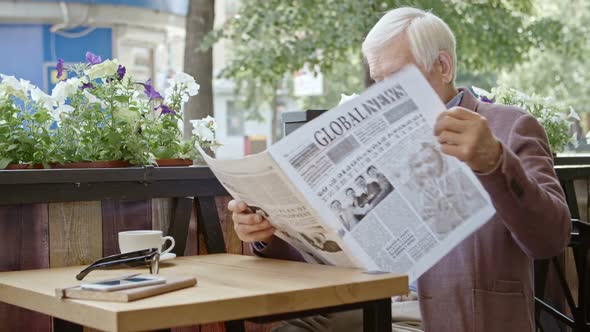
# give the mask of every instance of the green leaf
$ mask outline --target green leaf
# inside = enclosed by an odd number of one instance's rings
[[[120,96],[116,96],[115,95],[114,100],[121,103],[128,103],[129,101],[129,97],[127,96],[122,96],[118,95]]]
[[[168,146],[160,146],[155,150],[154,155],[155,155],[157,159],[163,159],[172,158],[174,155],[176,151]]]
[[[9,158],[0,158],[0,169],[5,169],[8,165],[9,164],[11,163],[11,159]]]

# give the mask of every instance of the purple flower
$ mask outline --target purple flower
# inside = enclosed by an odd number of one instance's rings
[[[143,86],[144,86],[144,92],[146,96],[150,98],[150,101],[156,99],[163,99],[163,97],[153,88],[151,79],[150,79],[145,83],[137,83],[139,84]]]
[[[483,102],[493,104],[494,102],[493,98],[492,100],[484,96],[480,96],[480,100]]]
[[[57,78],[60,80],[63,74],[64,66],[64,60],[61,58],[59,58],[56,66],[57,72]]]
[[[117,70],[118,79],[121,80],[123,79],[126,73],[126,68],[124,66],[120,65],[119,66]]]
[[[160,110],[161,114],[171,114],[176,115],[177,113],[173,110],[171,110],[168,106],[164,104],[160,104],[159,106],[154,109],[155,110]]]
[[[101,63],[102,61],[101,57],[94,54],[88,51],[87,50],[86,57],[86,61],[91,65],[95,65]]]
[[[80,90],[84,91],[86,89],[94,89],[94,85],[92,83],[88,82],[87,83],[83,83],[81,87],[80,86]]]

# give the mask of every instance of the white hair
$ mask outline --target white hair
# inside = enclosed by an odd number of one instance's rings
[[[454,34],[445,22],[434,14],[419,9],[408,7],[402,7],[387,12],[375,25],[367,35],[362,45],[363,56],[374,55],[383,50],[392,39],[404,32],[407,32],[407,36],[410,43],[411,50],[418,64],[430,71],[434,62],[437,58],[440,51],[444,50],[448,52],[452,58],[454,70],[456,67],[456,42]]]

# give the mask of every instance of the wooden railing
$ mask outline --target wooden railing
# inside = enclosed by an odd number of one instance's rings
[[[159,229],[176,238],[175,254],[180,255],[191,255],[221,252],[240,254],[249,254],[249,248],[241,243],[233,231],[231,217],[227,212],[227,204],[230,198],[225,190],[207,167],[134,167],[130,168],[96,169],[0,170],[0,271],[56,267],[88,264],[101,257],[118,252],[117,232],[136,229]],[[52,329],[50,317],[0,303],[0,330],[23,331],[46,331]],[[223,331],[222,323],[201,327],[201,331]],[[264,331],[265,327],[251,325],[248,331]],[[196,326],[192,331],[199,331]]]

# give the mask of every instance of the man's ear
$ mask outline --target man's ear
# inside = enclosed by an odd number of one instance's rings
[[[439,52],[437,61],[441,76],[445,84],[449,84],[453,82],[455,69],[453,60],[451,56],[448,51],[443,50]]]

